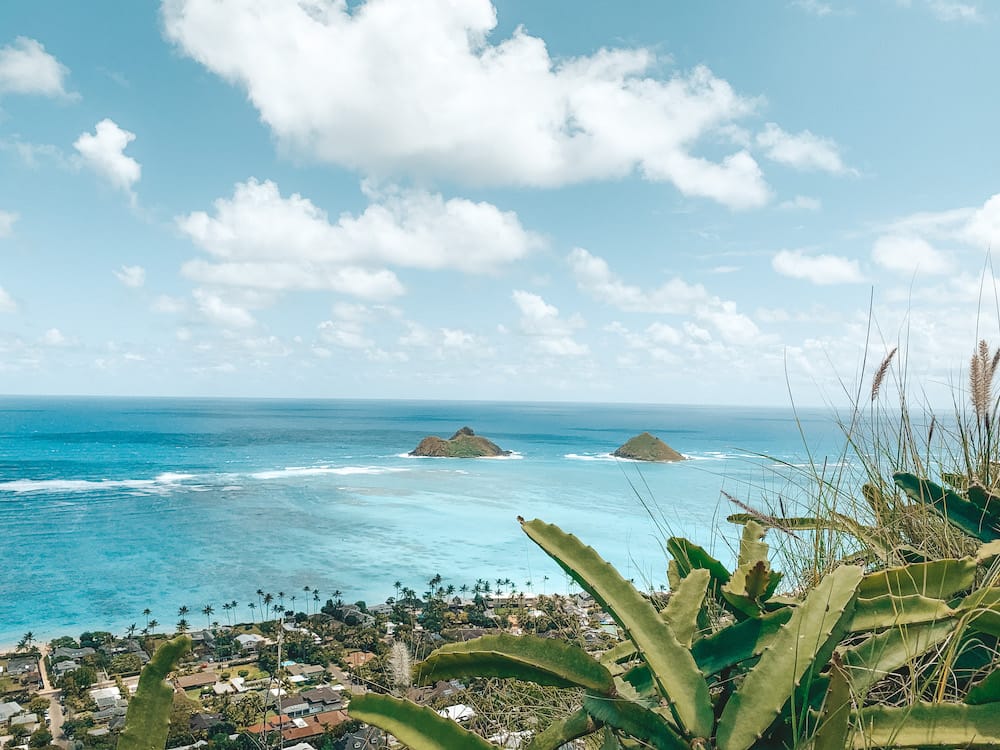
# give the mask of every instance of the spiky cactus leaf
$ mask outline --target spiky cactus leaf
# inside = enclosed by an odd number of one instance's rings
[[[162,750],[165,746],[167,738],[174,691],[164,680],[177,665],[183,655],[190,650],[192,641],[187,635],[180,635],[161,644],[150,661],[143,667],[136,692],[129,702],[124,727],[117,744],[118,750]]]
[[[993,669],[988,675],[969,690],[964,702],[971,705],[976,705],[1000,702],[1000,669]]]
[[[636,658],[637,651],[634,644],[630,641],[624,641],[617,644],[600,656],[599,661],[606,666],[616,664]]]
[[[730,573],[720,562],[709,554],[701,547],[681,537],[673,537],[667,540],[667,550],[671,555],[681,578],[686,577],[693,569],[705,569],[710,572],[712,580],[711,586],[713,593],[730,580]]]
[[[793,608],[785,607],[764,615],[758,619],[750,619],[727,627],[694,643],[692,653],[697,664],[704,674],[711,675],[760,654],[778,631],[791,617]]]
[[[972,586],[975,580],[977,565],[973,557],[958,559],[940,559],[929,562],[911,564],[882,570],[865,576],[859,589],[858,596],[865,599],[886,595],[902,596],[917,595],[934,598],[943,599]]]
[[[848,626],[851,632],[862,632],[885,629],[891,627],[937,621],[949,618],[955,613],[944,601],[916,595],[899,597],[887,595],[866,599],[858,599]]]
[[[632,701],[591,696],[585,696],[584,701],[584,708],[596,719],[637,739],[658,750],[688,750],[690,746],[670,723],[659,714]]]
[[[351,717],[382,729],[413,750],[498,750],[496,746],[425,706],[419,706],[409,701],[374,693],[366,693],[352,697],[348,710]]]
[[[842,566],[829,574],[811,591],[801,605],[795,609],[787,623],[780,628],[762,654],[757,664],[730,699],[723,711],[718,724],[717,741],[720,750],[746,750],[757,742],[779,714],[784,705],[805,679],[819,672],[832,652],[832,648],[846,632],[846,624],[851,614],[863,571],[858,566]]]
[[[1000,498],[979,484],[972,484],[968,486],[966,494],[967,498],[986,515],[995,518],[1000,512]]]
[[[616,620],[636,646],[641,658],[649,665],[662,696],[670,703],[683,730],[695,737],[710,737],[714,718],[707,682],[697,666],[689,650],[683,647],[653,605],[592,549],[557,527],[537,520],[522,522],[524,532],[549,555]]]
[[[916,748],[950,750],[955,748],[972,749],[996,748],[1000,743],[1000,712],[991,704],[973,706],[964,704],[920,702],[900,707],[875,706],[867,707],[857,712],[857,729],[849,746],[861,750],[872,748]]]
[[[955,631],[958,621],[953,617],[941,621],[915,625],[894,627],[871,637],[858,645],[845,651],[843,655],[843,665],[854,693],[864,696],[875,683],[944,641]]]
[[[697,629],[698,616],[706,596],[711,574],[706,569],[697,569],[692,571],[680,583],[677,589],[673,591],[663,612],[664,619],[681,645],[690,648]]]
[[[894,481],[907,496],[916,502],[930,507],[947,520],[965,533],[986,542],[1000,539],[1000,534],[995,527],[995,518],[991,515],[987,515],[973,503],[954,492],[947,490],[928,480],[919,478],[910,473],[898,472],[893,475]]]
[[[814,739],[813,750],[842,750],[846,746],[850,727],[852,700],[852,693],[850,681],[838,655],[834,654],[831,666],[830,677],[821,717]]]
[[[448,644],[436,650],[424,661],[413,668],[417,684],[427,684],[464,676],[513,678],[556,687],[580,687],[604,694],[611,693],[613,685],[612,675],[604,666],[580,648],[562,641],[531,636],[516,636],[502,634],[485,636],[465,642]]]
[[[742,567],[747,566],[751,567],[762,561],[767,566],[769,566],[768,554],[769,550],[767,543],[763,541],[767,529],[755,518],[750,518],[745,522],[741,538],[737,566]]]
[[[594,733],[600,729],[601,724],[595,721],[585,709],[581,708],[565,718],[550,725],[540,733],[535,735],[529,743],[525,746],[523,750],[555,750],[577,739]]]

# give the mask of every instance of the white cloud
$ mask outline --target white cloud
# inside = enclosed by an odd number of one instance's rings
[[[156,312],[170,314],[174,314],[182,312],[186,309],[186,304],[183,299],[172,297],[168,295],[159,295],[154,301],[151,308]]]
[[[141,165],[133,158],[124,154],[124,149],[136,138],[135,134],[119,127],[113,120],[107,118],[96,124],[95,134],[83,133],[74,143],[74,147],[86,165],[117,188],[127,193],[134,199],[133,187],[141,176]]]
[[[441,195],[415,190],[366,191],[375,200],[358,216],[343,215],[332,224],[323,210],[298,193],[284,199],[275,183],[252,180],[236,185],[233,198],[216,200],[214,216],[200,211],[177,219],[178,228],[212,256],[214,261],[194,260],[184,265],[184,274],[204,283],[273,289],[329,289],[366,299],[384,299],[402,294],[404,288],[394,273],[381,264],[424,269],[450,269],[471,273],[491,273],[544,245],[541,237],[523,228],[514,212],[503,212],[492,204],[459,199],[445,200]]]
[[[928,0],[927,5],[932,13],[939,19],[945,21],[956,21],[977,22],[982,20],[979,8],[975,5],[967,3],[957,2],[953,0]]]
[[[36,40],[22,36],[16,38],[12,44],[0,48],[0,94],[12,93],[19,94],[36,94],[58,97],[66,97],[65,78],[69,71]]]
[[[807,280],[818,285],[830,285],[848,283],[860,283],[865,281],[857,261],[834,255],[808,255],[800,250],[781,250],[772,257],[772,267],[780,274],[794,278]]]
[[[947,256],[935,248],[925,239],[913,236],[888,235],[880,237],[875,241],[872,251],[872,259],[883,268],[908,274],[918,273],[932,275],[947,273],[951,270],[952,265]]]
[[[0,287],[0,313],[16,312],[18,306],[16,302],[6,290],[2,287]]]
[[[0,238],[6,237],[11,235],[13,231],[13,227],[20,216],[14,212],[0,210]]]
[[[817,211],[821,209],[822,205],[821,200],[811,197],[799,195],[791,199],[782,202],[778,204],[778,209],[789,210],[796,210]]]
[[[807,130],[797,134],[788,133],[774,123],[767,123],[764,130],[757,134],[756,141],[758,146],[764,149],[766,156],[773,160],[801,170],[818,170],[836,174],[852,173],[857,174],[856,170],[846,167],[840,155],[838,145],[831,139],[817,136]]]
[[[57,347],[66,345],[68,342],[66,338],[58,328],[50,328],[45,332],[41,338],[41,343],[47,346]]]
[[[587,346],[576,341],[573,337],[573,331],[583,326],[583,321],[576,316],[568,320],[561,317],[558,308],[548,303],[539,295],[521,290],[515,290],[511,295],[521,314],[520,325],[521,333],[532,338],[539,349],[544,352],[556,356],[569,356],[576,357],[588,354],[590,350]]]
[[[118,270],[113,271],[114,274],[123,285],[133,288],[138,288],[143,286],[145,282],[145,269],[140,266],[123,266]]]
[[[444,177],[474,184],[555,186],[595,179],[616,179],[636,171],[651,180],[672,182],[685,195],[707,197],[738,209],[761,206],[770,194],[754,159],[744,149],[714,161],[696,155],[698,141],[727,133],[737,120],[752,113],[756,104],[702,66],[668,77],[656,76],[657,57],[648,49],[603,49],[591,55],[553,61],[543,40],[518,27],[507,40],[489,37],[498,22],[491,0],[450,1],[369,0],[363,3],[325,2],[246,3],[242,0],[164,0],[164,32],[182,51],[225,79],[244,88],[262,118],[287,149],[384,177],[402,175]]]
[[[748,344],[762,335],[751,319],[737,310],[735,303],[710,294],[701,284],[690,284],[679,278],[669,279],[658,287],[648,290],[624,282],[613,273],[604,259],[593,255],[581,248],[575,248],[567,258],[579,288],[598,300],[616,307],[624,311],[692,316],[701,322],[711,324],[723,338],[731,343]]]
[[[716,266],[710,269],[710,272],[714,274],[728,274],[737,272],[741,270],[741,266],[729,265],[719,265],[721,266]]]
[[[832,6],[819,0],[792,0],[791,6],[799,8],[807,12],[821,17],[829,15],[833,13]]]
[[[209,321],[227,328],[246,328],[251,327],[256,324],[253,315],[245,308],[227,301],[223,299],[218,295],[202,289],[195,289],[193,293],[199,312]]]

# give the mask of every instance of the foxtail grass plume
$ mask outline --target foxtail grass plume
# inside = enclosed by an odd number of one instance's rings
[[[988,422],[992,398],[992,383],[998,363],[1000,363],[1000,348],[991,357],[988,344],[985,340],[981,340],[976,351],[970,361],[970,399],[977,419],[984,424]]]
[[[871,391],[871,402],[875,401],[893,359],[897,351],[898,347],[894,347],[883,360],[873,377]]]

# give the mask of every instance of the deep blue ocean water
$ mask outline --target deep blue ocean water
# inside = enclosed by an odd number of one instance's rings
[[[0,398],[0,644],[13,642],[28,630],[47,636],[144,625],[143,609],[171,629],[181,605],[189,606],[192,626],[204,627],[203,606],[213,605],[212,621],[227,622],[222,602],[238,601],[241,620],[249,620],[257,589],[286,593],[285,603],[301,610],[315,605],[305,586],[319,589],[323,602],[338,589],[347,600],[384,601],[397,580],[421,593],[436,572],[454,586],[509,577],[521,590],[566,591],[569,581],[520,531],[515,517],[540,517],[580,536],[637,583],[665,584],[664,532],[686,535],[730,562],[738,530],[724,521],[734,509],[720,489],[754,504],[791,489],[774,462],[803,463],[807,445],[817,458],[838,457],[843,441],[831,413],[782,409],[724,407],[460,402],[47,398]],[[415,459],[405,455],[428,433],[447,437],[464,424],[516,453],[508,459]],[[608,454],[630,436],[648,429],[694,461],[656,466],[615,460]]]

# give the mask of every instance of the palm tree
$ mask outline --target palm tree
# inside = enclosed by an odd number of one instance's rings
[[[320,608],[319,604],[320,602],[320,595],[318,589],[313,589],[313,601],[315,604],[314,609],[315,613],[318,613]]]
[[[127,628],[128,636],[128,638],[131,640],[134,636],[135,631],[137,627],[138,626],[134,623]]]
[[[182,618],[176,623],[176,632],[181,634],[187,632],[189,625],[186,619]]]
[[[28,650],[31,646],[35,639],[34,638],[33,631],[27,631],[17,645],[15,650]]]
[[[279,603],[280,603],[282,607],[284,602],[285,594],[282,590],[278,592]]]
[[[343,604],[342,598],[341,600],[342,593],[339,589],[335,589],[332,593],[335,605],[339,606]]]
[[[274,599],[273,595],[269,592],[264,594],[263,601],[264,608],[263,612],[263,616],[266,616],[267,612],[270,611],[270,606]]]
[[[182,605],[178,610],[178,614],[179,618],[184,618],[188,614],[190,610],[186,605]]]
[[[262,599],[264,595],[264,591],[260,588],[256,589],[256,593],[258,597],[258,606],[262,606]]]
[[[211,615],[215,612],[211,604],[207,604],[201,611],[206,617],[207,627],[211,627]]]
[[[148,629],[149,624],[149,620],[151,613],[151,611],[148,607],[143,610],[142,614],[144,615],[146,622],[146,626]]]
[[[230,612],[232,609],[232,605],[228,602],[223,602],[222,609],[226,612],[227,620],[227,624],[232,625],[230,614]]]
[[[151,634],[155,633],[155,630],[159,623],[155,618],[149,621],[148,626],[149,631]]]
[[[257,605],[254,602],[250,601],[247,606],[251,611],[251,612],[252,623],[256,623],[255,622],[254,609],[255,611]]]

